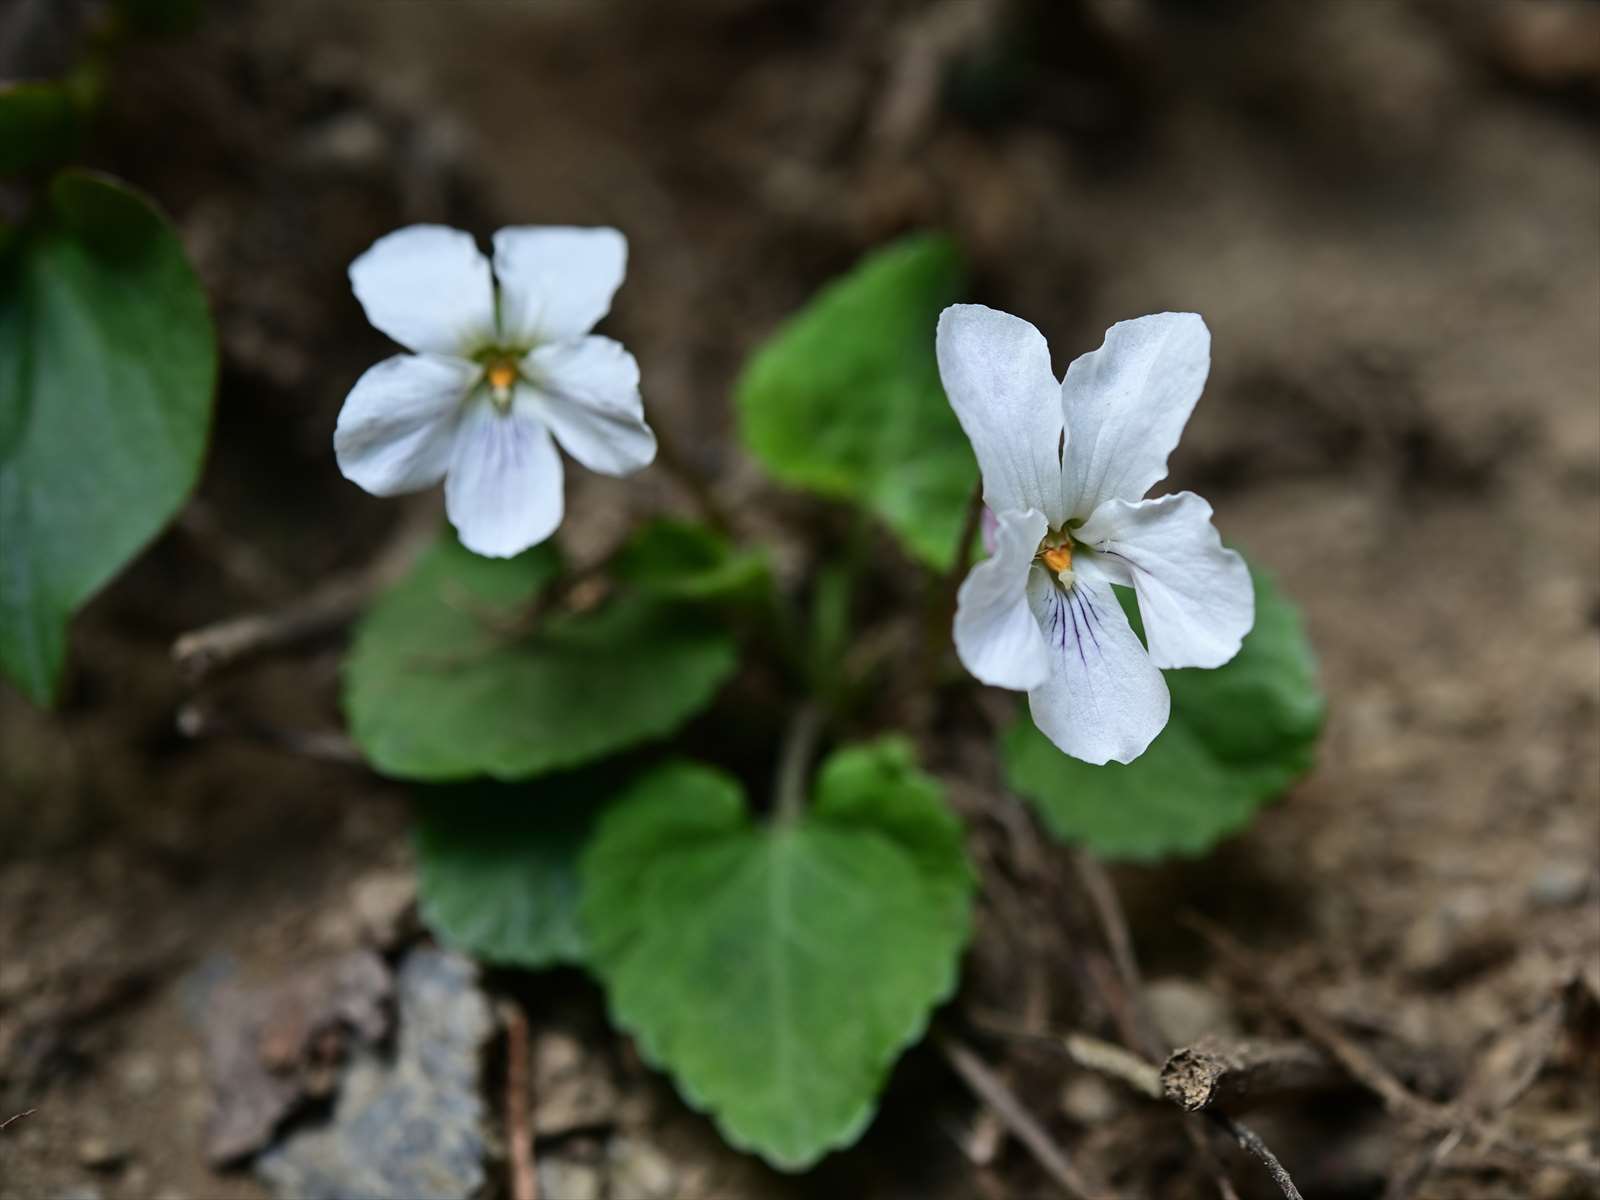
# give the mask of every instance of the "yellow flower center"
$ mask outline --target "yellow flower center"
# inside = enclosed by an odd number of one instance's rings
[[[1071,570],[1072,558],[1070,544],[1065,543],[1061,545],[1048,548],[1042,551],[1039,557],[1050,571],[1058,576],[1063,572]]]
[[[490,361],[486,369],[485,376],[495,405],[503,411],[509,409],[512,397],[512,390],[518,378],[519,372],[515,362],[507,357]]]

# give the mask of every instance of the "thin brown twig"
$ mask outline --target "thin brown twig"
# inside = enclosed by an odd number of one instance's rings
[[[1208,1111],[1207,1118],[1229,1135],[1241,1147],[1258,1158],[1264,1165],[1286,1200],[1304,1200],[1290,1175],[1263,1140],[1253,1130],[1225,1114],[1218,1111]]]
[[[299,729],[283,727],[255,719],[225,715],[196,702],[190,702],[179,709],[176,720],[178,731],[187,738],[236,737],[268,745],[301,757],[348,766],[365,766],[366,759],[354,742],[345,733],[335,730]]]
[[[1075,875],[1090,900],[1115,967],[1116,979],[1108,981],[1094,974],[1120,1026],[1129,1049],[1143,1049],[1152,1061],[1165,1059],[1167,1047],[1154,1026],[1144,1002],[1142,981],[1130,932],[1116,890],[1102,864],[1084,851],[1074,853]],[[1238,1192],[1198,1120],[1187,1116],[1181,1123],[1185,1136],[1224,1200],[1239,1200]],[[1112,989],[1120,982],[1120,1002]]]
[[[1447,1135],[1443,1149],[1458,1130],[1488,1152],[1559,1169],[1589,1179],[1600,1180],[1600,1163],[1560,1155],[1491,1129],[1460,1105],[1445,1105],[1424,1099],[1410,1090],[1370,1053],[1340,1031],[1335,1022],[1310,1004],[1290,994],[1273,976],[1260,959],[1219,926],[1193,913],[1180,919],[1206,939],[1232,973],[1258,987],[1269,1002],[1336,1061],[1353,1080],[1376,1095],[1390,1112],[1430,1131]]]
[[[35,1107],[19,1112],[0,1122],[0,1131],[2,1131],[15,1122],[32,1115],[38,1111]]]
[[[298,601],[278,609],[233,617],[181,635],[173,644],[172,655],[181,675],[193,685],[224,667],[265,652],[279,650],[335,632],[354,619],[374,594],[403,576],[426,542],[436,535],[439,522],[435,505],[414,508],[386,547],[369,565],[331,579]]]
[[[500,1001],[498,1009],[506,1034],[505,1110],[511,1173],[511,1200],[539,1200],[539,1188],[529,1110],[529,1084],[528,1080],[529,1040],[528,1022],[519,1005],[508,999]]]
[[[1104,1193],[1091,1185],[1073,1165],[1066,1153],[1033,1117],[1011,1091],[973,1050],[941,1031],[935,1030],[932,1036],[933,1043],[963,1082],[1000,1117],[1010,1132],[1063,1191],[1079,1200],[1089,1200]]]

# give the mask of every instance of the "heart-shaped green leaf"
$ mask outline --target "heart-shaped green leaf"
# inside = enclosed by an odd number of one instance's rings
[[[547,612],[530,632],[519,628],[534,600],[559,570],[554,552],[542,546],[507,561],[471,555],[448,532],[361,621],[345,665],[344,704],[353,735],[378,771],[425,782],[488,776],[511,781],[576,766],[671,732],[710,702],[737,664],[730,633],[694,609],[637,591],[623,593],[592,612]]]
[[[1257,618],[1237,657],[1218,669],[1166,671],[1173,704],[1169,724],[1141,757],[1129,764],[1090,765],[1060,753],[1023,714],[1003,738],[1003,753],[1010,786],[1033,802],[1048,829],[1061,840],[1081,843],[1103,858],[1148,861],[1175,854],[1196,855],[1245,826],[1257,811],[1311,767],[1326,704],[1317,684],[1315,658],[1296,607],[1278,592],[1266,574],[1253,568]],[[1138,629],[1134,604],[1124,595],[1124,602]]]
[[[61,677],[68,619],[163,527],[195,484],[208,435],[216,369],[215,343],[205,300],[173,230],[148,201],[108,178],[67,171],[55,179],[35,220],[10,243],[0,264],[0,652],[0,669],[37,703],[50,703]]]
[[[850,273],[825,288],[758,351],[745,368],[736,391],[743,441],[777,479],[790,485],[863,506],[881,518],[917,557],[941,570],[950,564],[977,474],[974,455],[942,390],[933,345],[940,310],[961,298],[965,275],[959,254],[948,237],[911,235],[868,257]]]
[[[754,825],[734,779],[693,763],[665,766],[639,780],[603,817],[582,863],[584,928],[616,1022],[636,1036],[644,1055],[670,1071],[686,1100],[712,1115],[731,1144],[757,1152],[780,1169],[797,1170],[858,1137],[869,1121],[890,1068],[903,1049],[922,1035],[932,1008],[952,993],[968,928],[973,875],[964,855],[959,824],[943,803],[941,786],[917,769],[908,743],[893,739],[836,752],[819,774],[813,807],[793,824]]]
[[[416,795],[416,844],[420,915],[438,938],[487,961],[531,968],[585,961],[585,948],[578,917],[579,890],[578,861],[603,803],[616,785],[613,778],[583,771],[521,785],[479,783],[422,789]]]

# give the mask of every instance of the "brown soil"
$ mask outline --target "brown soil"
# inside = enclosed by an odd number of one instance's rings
[[[349,940],[353,886],[406,860],[404,788],[248,738],[183,739],[173,719],[187,695],[166,654],[178,632],[294,594],[376,553],[397,510],[340,480],[327,443],[340,400],[360,370],[386,352],[349,295],[343,269],[373,237],[408,220],[440,219],[486,233],[506,222],[617,224],[630,234],[632,267],[612,324],[642,360],[651,412],[742,507],[775,503],[732,448],[727,391],[742,354],[820,283],[889,234],[929,222],[955,230],[975,260],[978,298],[1031,318],[1067,361],[1119,318],[1170,308],[1202,311],[1216,338],[1211,383],[1173,468],[1304,607],[1331,703],[1320,768],[1250,830],[1200,861],[1115,872],[1147,978],[1230,1024],[1273,1033],[1291,1028],[1255,988],[1234,984],[1179,913],[1205,912],[1266,958],[1273,979],[1399,1064],[1416,1092],[1442,1100],[1503,1068],[1493,1052],[1579,970],[1600,978],[1600,184],[1593,21],[1557,3],[1265,3],[813,4],[720,0],[664,5],[296,0],[215,6],[201,34],[125,56],[92,158],[155,194],[176,216],[213,298],[225,350],[217,440],[196,508],[78,620],[66,703],[46,716],[0,687],[0,1118],[34,1110],[0,1132],[0,1197],[258,1197],[250,1176],[209,1172],[200,1151],[207,1096],[191,1005],[194,968],[224,951],[262,980]],[[969,1099],[927,1048],[908,1056],[868,1137],[806,1181],[786,1182],[726,1150],[607,1034],[595,990],[563,975],[523,992],[534,1023],[565,1022],[624,1079],[622,1124],[662,1146],[688,1195],[1049,1195],[1046,1178],[1014,1143],[988,1155]],[[1082,910],[1063,851],[1019,848],[961,704],[930,751],[955,778],[990,876],[967,991],[1018,1022],[1111,1033],[1083,978]],[[1123,1197],[1217,1195],[1173,1117],[1101,1086],[1052,1048],[971,1034],[1068,1152]],[[1438,1143],[1357,1090],[1252,1116],[1309,1196],[1376,1197]],[[1600,1084],[1592,1023],[1573,1022],[1505,1124],[1549,1156],[1600,1158]],[[335,729],[337,646],[322,646],[209,684],[203,703],[250,728]],[[1413,1194],[1430,1197],[1579,1197],[1587,1185],[1559,1167],[1483,1155],[1446,1157]],[[607,544],[632,512],[683,498],[653,472],[641,486],[574,480],[572,546]],[[1000,55],[976,51],[998,12],[1027,12],[1033,31]],[[956,64],[942,98],[919,102],[917,63]],[[1246,1196],[1273,1194],[1257,1163],[1227,1159]],[[125,1153],[118,1166],[93,1168],[96,1138]]]

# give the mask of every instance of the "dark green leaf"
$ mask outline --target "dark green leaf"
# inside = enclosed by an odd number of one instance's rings
[[[792,826],[752,825],[735,780],[692,763],[662,767],[637,782],[604,816],[582,863],[584,927],[617,1024],[634,1034],[647,1057],[669,1070],[688,1102],[711,1113],[728,1140],[786,1170],[801,1169],[861,1135],[895,1058],[924,1032],[931,1008],[952,994],[968,929],[973,876],[963,852],[961,834],[936,782],[918,771],[907,743],[894,739],[837,752],[821,771],[813,808]]]
[[[1033,802],[1048,828],[1061,840],[1081,843],[1103,858],[1149,861],[1173,854],[1198,854],[1245,826],[1258,810],[1311,767],[1325,704],[1317,683],[1315,660],[1296,607],[1279,593],[1264,573],[1253,569],[1257,622],[1234,661],[1214,670],[1178,670],[1165,673],[1172,697],[1171,721],[1143,756],[1129,764],[1090,765],[1060,753],[1023,714],[1005,736],[1003,750],[1010,786]]]
[[[964,273],[958,252],[949,238],[916,234],[871,255],[852,272],[827,287],[770,339],[748,364],[736,389],[743,441],[776,478],[791,485],[864,506],[884,521],[917,557],[941,570],[950,564],[976,474],[975,457],[942,391],[933,346],[939,311],[961,297]]]
[[[361,622],[345,666],[344,702],[353,735],[378,770],[394,776],[433,782],[487,775],[511,781],[585,763],[671,732],[709,703],[737,663],[730,633],[695,609],[640,592],[625,592],[593,612],[544,614],[531,635],[517,628],[535,598],[558,571],[554,553],[544,546],[507,561],[474,556],[447,533],[408,576],[378,602]]]
[[[0,669],[38,704],[52,700],[62,667],[67,620],[161,529],[190,491],[198,473],[207,439],[216,371],[215,342],[205,301],[174,232],[148,201],[111,180],[79,172],[65,172],[51,184],[39,222],[23,231],[0,266],[0,602]]]
[[[68,86],[57,82],[0,82],[0,175],[17,174],[64,161],[76,152],[82,131],[81,113]]]
[[[474,784],[430,788],[417,793],[417,840],[419,908],[424,922],[441,939],[487,961],[533,968],[584,961],[585,950],[578,918],[578,860],[612,780],[587,772],[521,785]]]

